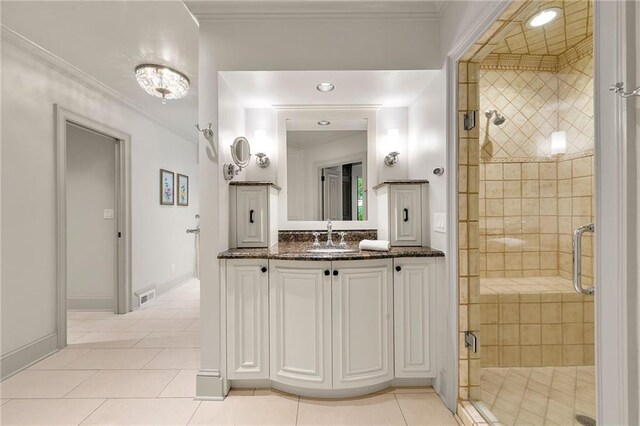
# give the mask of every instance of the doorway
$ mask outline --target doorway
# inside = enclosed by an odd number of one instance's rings
[[[57,227],[57,279],[58,295],[57,320],[58,348],[66,347],[67,342],[67,310],[104,311],[123,315],[131,310],[130,259],[130,135],[55,105],[57,161],[56,177]]]

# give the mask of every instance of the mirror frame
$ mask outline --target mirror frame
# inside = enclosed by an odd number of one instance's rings
[[[287,120],[317,120],[319,116],[330,121],[338,120],[361,119],[367,119],[367,186],[365,194],[367,209],[367,221],[333,221],[334,229],[348,230],[359,229],[377,229],[377,201],[373,188],[377,183],[377,171],[379,166],[377,162],[377,131],[376,116],[380,106],[309,107],[297,106],[295,107],[277,107],[277,139],[279,168],[278,173],[278,184],[282,189],[279,194],[278,208],[279,212],[278,226],[280,230],[326,230],[326,221],[289,221],[288,214],[287,180],[288,176],[287,153]]]
[[[246,137],[241,136],[236,138],[230,147],[231,153],[232,158],[235,164],[241,169],[245,168],[249,165],[251,157],[251,147],[249,142]],[[246,161],[242,161],[237,157],[236,148],[241,142],[245,142],[247,144],[249,153]]]

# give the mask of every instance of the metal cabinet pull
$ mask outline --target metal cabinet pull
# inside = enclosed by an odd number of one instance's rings
[[[265,266],[261,267],[261,271],[262,273],[266,273],[268,269],[266,268],[268,267],[263,267]]]
[[[396,266],[395,269],[398,273],[399,272],[402,270],[401,266]]]
[[[254,223],[253,214],[254,214],[254,210],[252,209],[251,211],[250,209],[249,220],[250,223]]]
[[[408,222],[409,220],[409,212],[408,208],[404,208],[403,211],[403,220],[404,222]]]
[[[334,270],[333,272],[333,276],[338,276],[339,273],[338,270]]]
[[[330,271],[328,270],[324,270],[324,274],[325,276],[329,276],[330,275]]]
[[[577,228],[574,232],[572,244],[572,261],[573,269],[572,273],[574,290],[580,294],[593,295],[595,291],[594,287],[586,288],[582,287],[582,270],[581,247],[582,237],[585,232],[594,232],[595,228],[594,224],[589,224]]]

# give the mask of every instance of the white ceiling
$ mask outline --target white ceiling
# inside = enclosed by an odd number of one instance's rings
[[[178,0],[164,1],[1,1],[1,23],[16,32],[118,92],[169,126],[194,139],[196,134],[194,124],[197,120],[198,40],[198,26],[184,4]],[[135,65],[151,62],[169,66],[186,74],[192,85],[186,98],[161,104],[160,100],[149,95],[138,86],[134,76]]]
[[[428,70],[412,70],[408,71],[237,71],[220,72],[221,76],[230,87],[244,107],[251,108],[292,105],[377,105],[384,107],[405,107],[414,102],[438,71]],[[335,90],[328,93],[320,93],[315,87],[321,82],[332,82],[335,86]]]

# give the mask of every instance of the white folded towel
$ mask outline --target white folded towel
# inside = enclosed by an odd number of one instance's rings
[[[390,242],[385,240],[362,240],[359,244],[360,250],[379,251],[390,251]]]

